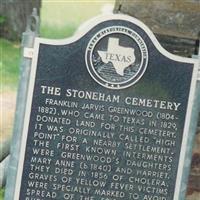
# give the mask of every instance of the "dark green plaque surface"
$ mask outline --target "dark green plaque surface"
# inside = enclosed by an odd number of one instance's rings
[[[52,199],[61,200],[65,199],[84,200],[116,200],[121,199],[126,200],[130,199],[147,200],[179,200],[180,188],[185,156],[192,107],[197,76],[197,64],[195,60],[174,56],[163,49],[149,29],[139,21],[133,18],[122,15],[110,15],[97,18],[88,23],[84,30],[67,40],[50,40],[37,38],[35,42],[34,53],[26,114],[16,186],[14,200],[48,200]]]

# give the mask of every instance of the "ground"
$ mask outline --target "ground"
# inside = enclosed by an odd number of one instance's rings
[[[0,116],[0,142],[6,140],[11,137],[12,133],[13,124],[14,116],[16,95],[16,91],[6,91],[8,92],[3,92],[0,94],[1,96],[0,101],[0,105],[2,105],[2,108],[3,116]]]

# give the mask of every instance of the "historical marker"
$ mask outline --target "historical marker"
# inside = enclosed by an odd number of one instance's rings
[[[46,200],[51,199],[62,200],[116,200],[120,199],[127,200],[179,200],[187,142],[189,137],[188,133],[196,85],[198,65],[196,60],[176,56],[169,53],[162,48],[151,31],[141,22],[133,18],[122,15],[110,15],[99,17],[91,21],[83,31],[73,37],[66,40],[51,40],[36,38],[33,57],[31,77],[21,149],[14,200]]]

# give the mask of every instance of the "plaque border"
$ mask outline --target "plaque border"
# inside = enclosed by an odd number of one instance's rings
[[[145,31],[152,41],[154,45],[160,53],[169,59],[182,63],[187,63],[193,64],[193,73],[191,78],[191,82],[190,91],[188,97],[188,101],[185,118],[185,122],[184,126],[183,133],[182,143],[180,147],[180,155],[177,174],[175,187],[173,200],[178,200],[181,192],[181,183],[183,175],[184,164],[187,148],[186,143],[187,145],[187,140],[189,136],[189,130],[191,122],[192,111],[192,107],[194,102],[198,71],[199,63],[198,59],[181,57],[173,54],[164,49],[158,41],[152,31],[142,22],[134,18],[127,15],[119,14],[109,14],[107,15],[101,15],[94,18],[83,24],[78,30],[75,35],[69,38],[65,39],[48,39],[36,37],[34,45],[33,57],[31,67],[30,77],[31,77],[28,88],[27,101],[25,110],[25,114],[20,151],[17,170],[16,179],[14,187],[13,200],[19,200],[22,176],[25,156],[25,152],[27,143],[28,132],[31,113],[32,102],[37,68],[38,59],[40,44],[55,45],[65,45],[73,43],[80,39],[93,28],[97,25],[103,22],[111,20],[122,20],[130,22],[138,26]]]

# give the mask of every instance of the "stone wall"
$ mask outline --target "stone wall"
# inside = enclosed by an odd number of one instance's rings
[[[139,19],[145,23],[156,35],[158,39],[165,48],[173,53],[180,55],[189,56],[197,52],[197,47],[196,43],[199,38],[200,30],[200,0],[165,0],[161,1],[153,0],[116,0],[115,9],[115,13],[122,13],[130,15]]]

